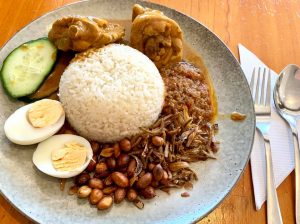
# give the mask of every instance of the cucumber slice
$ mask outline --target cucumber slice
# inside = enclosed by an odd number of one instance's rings
[[[50,74],[44,81],[37,91],[30,95],[29,95],[25,97],[30,99],[29,100],[33,101],[41,99],[50,96],[50,95],[58,90],[59,86],[60,79],[64,71],[74,57],[76,55],[72,52],[59,52],[57,56],[57,59],[55,65]]]
[[[2,68],[0,72],[0,76],[3,86],[9,96],[15,98],[26,96],[35,92],[43,82],[45,78],[49,75],[56,60],[57,54],[57,48],[46,38],[43,38],[31,41],[22,44],[11,52],[4,61]]]

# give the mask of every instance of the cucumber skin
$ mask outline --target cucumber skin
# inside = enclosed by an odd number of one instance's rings
[[[17,99],[22,100],[22,98],[27,96],[37,91],[41,85],[42,85],[45,80],[51,73],[56,63],[57,59],[58,50],[54,44],[46,37],[41,37],[43,38],[40,38],[23,43],[22,44],[18,46],[8,54],[2,64],[2,66],[0,72],[0,79],[4,90],[9,97],[13,99]],[[55,57],[53,65],[50,67],[49,68],[48,74],[44,77],[43,81],[30,93],[25,96],[21,97],[17,97],[15,96],[8,90],[6,85],[4,81],[3,74],[3,68],[7,59],[11,56],[12,53],[20,47],[25,44],[28,44],[33,42],[40,41],[41,40],[48,40],[55,48]],[[23,101],[29,102],[28,100],[24,100],[23,98]]]

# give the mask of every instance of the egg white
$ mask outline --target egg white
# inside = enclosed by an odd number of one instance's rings
[[[22,145],[29,145],[38,143],[48,138],[53,135],[63,126],[65,119],[65,113],[60,118],[55,124],[51,125],[41,128],[36,128],[32,126],[29,122],[27,118],[27,112],[30,108],[32,104],[27,105],[22,107],[18,109],[12,114],[10,116],[6,121],[4,125],[4,130],[6,135],[9,140],[17,144]]]
[[[85,170],[93,156],[93,152],[89,141],[84,138],[80,136],[69,134],[61,134],[59,135],[55,135],[40,143],[38,145],[33,155],[33,162],[36,167],[42,172],[51,176],[59,178],[68,178],[73,177]],[[55,169],[52,163],[51,155],[52,151],[56,149],[63,148],[65,144],[72,142],[76,142],[84,146],[87,150],[87,155],[85,163],[80,167],[75,170],[71,171],[59,171]]]

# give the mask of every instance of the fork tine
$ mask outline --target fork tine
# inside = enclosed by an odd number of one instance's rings
[[[265,82],[266,72],[266,68],[264,68],[262,80],[261,91],[260,99],[260,103],[261,105],[265,105],[264,99],[265,93]]]
[[[254,67],[252,74],[251,80],[250,83],[250,88],[253,98],[254,96],[254,92],[255,94],[254,88],[255,76],[255,72],[256,68]]]
[[[266,98],[266,104],[264,105],[269,106],[270,106],[271,90],[271,71],[269,68],[268,77],[267,85]]]
[[[255,98],[255,103],[258,104],[259,93],[260,79],[260,66],[258,69],[258,74],[256,83]]]

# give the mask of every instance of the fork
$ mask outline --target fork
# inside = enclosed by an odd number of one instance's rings
[[[267,220],[268,224],[283,224],[279,205],[275,186],[274,181],[274,177],[272,161],[269,135],[269,131],[271,122],[271,108],[270,104],[271,90],[271,75],[270,68],[267,76],[267,70],[265,67],[264,69],[258,68],[258,72],[256,74],[256,67],[253,70],[250,86],[255,106],[256,122],[256,128],[264,140],[265,152],[266,158],[267,180]]]

